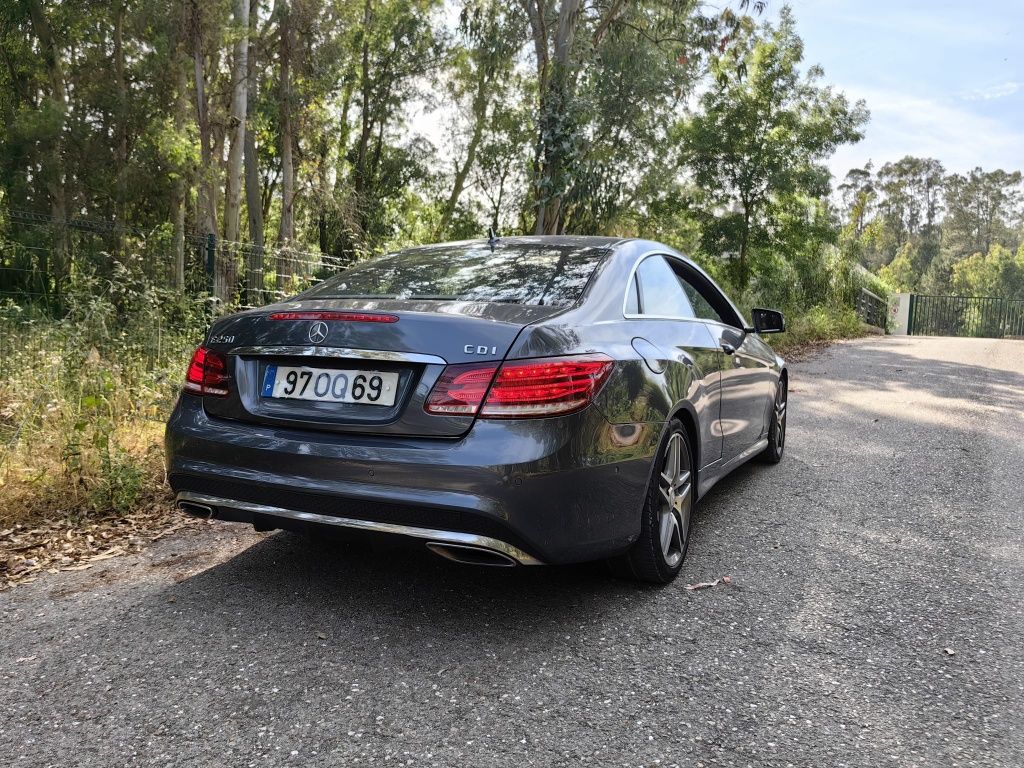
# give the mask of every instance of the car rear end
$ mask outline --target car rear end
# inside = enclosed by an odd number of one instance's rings
[[[580,561],[622,549],[629,543],[631,527],[622,511],[639,505],[633,491],[647,467],[618,450],[621,426],[609,424],[594,402],[617,365],[604,354],[547,348],[542,356],[530,354],[530,335],[575,309],[606,250],[599,247],[553,246],[521,240],[487,253],[482,243],[406,252],[343,275],[291,301],[218,321],[191,361],[182,394],[169,422],[166,439],[168,479],[183,511],[269,528],[335,528],[350,532],[402,535],[428,544],[434,551],[454,559],[491,564]]]

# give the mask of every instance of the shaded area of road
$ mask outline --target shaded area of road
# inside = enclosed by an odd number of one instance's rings
[[[517,765],[935,766],[1024,764],[1024,490],[1024,341],[874,338],[836,346],[793,370],[789,455],[779,467],[748,466],[727,479],[703,502],[683,577],[665,590],[638,588],[592,568],[488,570],[459,567],[420,552],[379,557],[285,534],[261,535],[221,526],[162,542],[143,556],[113,562],[103,570],[49,577],[0,596],[0,751],[9,765],[358,765],[370,763],[460,766]],[[690,593],[683,585],[731,574],[733,584]]]

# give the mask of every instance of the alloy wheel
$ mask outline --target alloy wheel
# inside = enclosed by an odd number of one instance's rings
[[[775,422],[775,443],[776,453],[781,456],[784,448],[786,427],[787,393],[788,387],[783,380],[779,385],[775,403],[774,416]]]
[[[692,507],[692,477],[689,456],[682,434],[677,432],[671,436],[666,447],[664,462],[659,478],[660,505],[659,512],[659,534],[662,551],[666,564],[671,568],[675,568],[685,554]]]

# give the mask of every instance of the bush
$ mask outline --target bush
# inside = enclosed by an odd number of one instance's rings
[[[188,357],[207,320],[201,308],[182,302],[126,274],[116,289],[82,275],[66,295],[67,315],[62,319],[47,319],[29,310],[0,312],[0,526],[33,518],[69,516],[77,518],[123,513],[163,495],[160,438],[165,420],[175,400]]]
[[[865,335],[866,327],[854,311],[848,307],[839,307],[818,305],[806,312],[788,316],[786,320],[787,329],[785,333],[768,337],[768,341],[782,355],[814,344]]]

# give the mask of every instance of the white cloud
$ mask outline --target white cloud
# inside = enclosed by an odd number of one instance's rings
[[[1000,167],[1009,170],[1024,169],[1024,123],[1019,127],[976,113],[969,103],[946,101],[893,90],[838,86],[852,99],[864,99],[871,112],[871,120],[865,128],[865,139],[858,144],[841,148],[829,162],[834,176],[841,179],[851,167],[861,166],[870,159],[877,166],[909,155],[938,158],[950,172],[965,172],[978,166],[988,169]]]
[[[959,93],[960,98],[971,101],[1000,99],[1017,93],[1021,89],[1021,84],[1017,82],[1009,81],[1001,84],[985,87]]]

